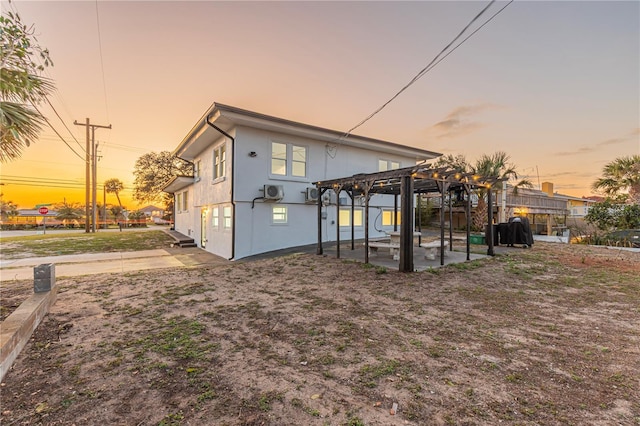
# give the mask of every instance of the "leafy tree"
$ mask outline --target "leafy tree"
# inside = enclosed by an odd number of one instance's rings
[[[9,219],[18,215],[18,211],[17,206],[14,202],[10,201],[4,201],[4,194],[0,193],[0,217],[2,221]]]
[[[170,151],[163,151],[158,153],[152,152],[142,155],[136,162],[134,168],[134,198],[141,203],[164,202],[166,210],[170,209],[173,198],[171,195],[162,191],[165,185],[172,179],[177,176],[193,176],[193,165],[186,161],[171,155]]]
[[[640,155],[634,155],[632,156],[620,157],[611,162],[606,164],[603,168],[603,176],[597,180],[592,184],[592,188],[596,191],[603,193],[609,196],[615,196],[628,191],[628,201],[632,203],[640,203]]]
[[[616,227],[619,229],[640,229],[640,204],[626,204],[622,209],[620,213]]]
[[[54,85],[51,80],[41,76],[41,72],[48,66],[54,65],[49,56],[49,51],[40,47],[34,35],[34,27],[24,25],[18,15],[11,12],[7,12],[0,17],[0,36],[1,40],[0,53],[0,161],[4,162],[18,158],[24,148],[34,142],[45,122],[45,118],[38,111],[36,105],[45,99],[54,89]],[[39,56],[42,64],[38,64],[34,61],[33,56]]]
[[[607,230],[613,228],[615,223],[614,206],[611,199],[606,199],[606,200],[596,203],[589,208],[589,210],[585,216],[585,221],[595,226],[601,230]]]
[[[121,216],[124,209],[123,208],[123,207],[116,205],[110,205],[110,207],[108,209],[116,220]]]
[[[112,178],[105,181],[104,186],[106,193],[112,194],[112,193],[116,195],[120,209],[123,210],[123,206],[119,197],[119,193],[124,189],[124,184],[120,180],[116,178]]]
[[[609,198],[590,207],[589,211],[585,217],[585,221],[596,226],[599,230],[606,231],[614,229],[633,229],[640,228],[640,204],[624,204],[625,197],[620,197],[616,199]]]

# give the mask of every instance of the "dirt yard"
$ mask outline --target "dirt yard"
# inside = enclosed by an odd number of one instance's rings
[[[532,249],[513,249],[497,257],[419,273],[404,274],[328,257],[302,254],[245,263],[61,279],[58,300],[0,386],[2,425],[445,425],[640,425],[640,254],[580,246],[536,243]],[[2,300],[10,300],[32,285],[28,282],[3,282]]]

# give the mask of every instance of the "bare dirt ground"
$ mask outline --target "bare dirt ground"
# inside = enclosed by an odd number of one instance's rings
[[[513,249],[497,257],[420,273],[404,274],[328,257],[302,254],[245,263],[61,279],[58,300],[1,384],[2,425],[82,425],[105,424],[138,425],[491,425],[640,425],[640,254],[582,246],[536,243],[532,249]],[[3,283],[3,303],[32,285],[26,282]]]

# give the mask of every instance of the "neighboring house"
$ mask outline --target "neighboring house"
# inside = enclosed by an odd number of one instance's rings
[[[522,215],[527,215],[534,225],[536,234],[553,235],[565,233],[568,223],[567,219],[584,219],[590,208],[596,202],[594,199],[582,197],[582,198],[565,195],[554,192],[553,182],[542,182],[542,190],[520,189],[518,195],[507,194],[507,211]]]
[[[138,211],[142,213],[148,218],[152,219],[157,218],[161,218],[164,214],[164,209],[153,205],[149,205],[145,207],[138,210]]]
[[[194,177],[179,176],[172,180],[163,190],[174,195],[175,230],[193,238],[199,247],[225,258],[236,259],[284,248],[316,243],[318,238],[317,213],[317,191],[313,182],[410,166],[436,157],[441,154],[371,138],[352,135],[342,139],[343,132],[317,127],[220,104],[214,103],[178,146],[173,154],[194,164]],[[338,200],[346,206],[337,213],[335,196],[323,199],[321,232],[323,241],[336,241],[336,215],[340,214],[340,230],[345,239],[351,237],[350,208],[351,200],[347,198]],[[371,212],[378,210],[369,227],[370,237],[381,236],[394,229],[394,196],[376,195],[370,200]],[[358,202],[354,216],[355,238],[364,237],[363,209]]]
[[[506,221],[512,216],[526,216],[529,220],[535,235],[561,235],[566,231],[568,219],[583,219],[589,209],[596,201],[592,199],[575,197],[554,193],[552,182],[542,182],[542,190],[523,188],[519,188],[515,194],[511,185],[507,185],[505,192],[497,190],[495,194],[494,219],[495,223]],[[465,218],[464,207],[454,203],[453,208],[453,226],[461,230],[465,225]],[[433,206],[438,210],[440,205],[439,195],[430,198]],[[477,204],[477,194],[472,194],[472,205],[474,209]]]
[[[580,218],[584,218],[587,214],[592,206],[596,203],[596,201],[583,197],[575,197],[556,193],[555,197],[566,199],[568,212],[568,217],[574,219]]]

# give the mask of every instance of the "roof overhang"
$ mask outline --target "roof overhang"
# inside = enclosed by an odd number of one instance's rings
[[[191,161],[216,139],[222,136],[220,132],[207,124],[207,120],[226,132],[231,133],[233,128],[243,126],[303,137],[323,141],[330,145],[341,146],[348,146],[376,151],[389,154],[415,158],[416,162],[429,160],[443,155],[435,152],[372,138],[354,135],[345,136],[344,132],[337,131],[266,115],[218,103],[214,103],[190,131],[173,153],[176,157]]]
[[[163,191],[168,193],[173,194],[190,185],[194,183],[194,177],[182,176],[177,176],[172,179],[168,184],[164,186]]]

